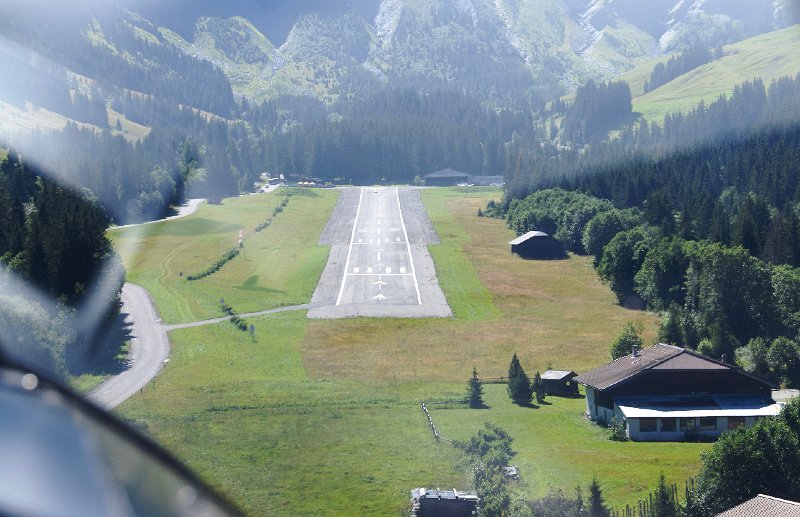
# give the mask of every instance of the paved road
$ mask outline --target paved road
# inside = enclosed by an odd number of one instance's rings
[[[316,305],[308,303],[310,304],[305,304],[281,307],[272,309],[242,314],[237,314],[238,317],[243,318],[248,318],[291,311],[306,310],[316,307]],[[226,321],[231,319],[231,315],[226,317],[223,317],[205,320],[189,323],[167,325],[163,328],[168,332],[173,330],[189,328],[215,324]]]
[[[307,313],[309,318],[335,318],[361,316],[382,317],[450,317],[451,312],[437,281],[433,262],[427,250],[427,244],[439,243],[416,189],[405,188],[362,187],[344,190],[319,243],[332,245],[328,262],[312,299],[312,303],[318,306]]]
[[[145,289],[135,284],[125,283],[122,290],[123,312],[128,314],[126,321],[132,325],[132,339],[130,343],[129,359],[130,369],[108,379],[90,392],[88,398],[103,408],[112,409],[137,392],[158,374],[169,357],[170,347],[165,327],[161,323],[149,294]]]
[[[176,215],[157,220],[120,226],[113,226],[114,229],[121,228],[129,228],[149,224],[181,218],[193,214],[202,203],[206,201],[206,199],[190,199],[188,200],[178,208]]]

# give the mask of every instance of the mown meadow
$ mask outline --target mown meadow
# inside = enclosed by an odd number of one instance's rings
[[[228,323],[172,331],[172,359],[153,383],[118,409],[121,415],[168,448],[242,508],[254,515],[398,515],[408,510],[408,491],[417,486],[469,488],[469,472],[458,450],[433,438],[418,403],[428,401],[434,420],[445,438],[466,439],[486,421],[493,421],[512,433],[522,479],[514,490],[523,497],[538,497],[557,487],[568,493],[597,476],[608,502],[617,507],[636,500],[654,486],[660,473],[679,483],[699,469],[702,444],[643,444],[610,442],[607,432],[584,419],[585,400],[554,398],[538,408],[512,406],[501,384],[486,385],[487,409],[469,410],[461,403],[473,365],[483,378],[505,376],[513,352],[530,374],[552,367],[580,372],[607,361],[611,341],[625,321],[640,321],[646,342],[653,341],[657,325],[656,315],[620,308],[610,290],[598,280],[588,256],[558,261],[526,261],[511,255],[507,244],[514,236],[501,220],[476,216],[479,209],[501,192],[427,189],[422,196],[442,243],[431,248],[440,282],[455,315],[449,319],[382,319],[308,320],[303,310],[254,318],[255,338]],[[140,241],[136,257],[126,258],[131,281],[150,281],[160,310],[170,310],[171,320],[213,316],[214,298],[222,296],[241,312],[308,301],[327,257],[327,248],[315,244],[336,201],[336,191],[313,190],[314,196],[293,195],[286,208],[263,233],[260,248],[247,243],[248,263],[238,257],[222,268],[225,280],[208,277],[209,286],[180,279],[178,273],[217,259],[230,245],[230,229],[259,223],[285,197],[285,192],[227,200],[222,206],[205,207],[189,218],[166,223],[155,238]],[[169,260],[166,274],[159,278],[161,259],[180,245],[185,248]],[[241,283],[257,274],[259,291],[241,291]],[[131,236],[117,236],[114,245],[130,244]],[[281,279],[264,274],[269,269],[281,271]],[[193,300],[210,298],[208,307]]]

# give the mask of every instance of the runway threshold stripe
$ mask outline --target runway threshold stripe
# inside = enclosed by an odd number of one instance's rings
[[[357,223],[360,211],[363,195],[363,186],[360,190],[359,199],[356,215],[353,225],[346,263],[344,270],[345,273],[342,278],[342,281],[336,303],[337,307],[340,305],[347,277],[347,271],[349,270],[349,266],[353,245],[355,238]]]
[[[418,305],[422,304],[421,298],[413,257],[403,216],[399,196],[399,189],[395,187],[398,209],[402,230],[404,235],[410,263],[411,271],[414,280],[414,284],[417,294]]]

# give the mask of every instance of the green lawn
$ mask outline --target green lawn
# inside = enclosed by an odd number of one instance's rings
[[[616,442],[608,439],[608,431],[588,421],[585,416],[586,407],[584,398],[549,397],[539,408],[522,408],[511,403],[505,385],[485,385],[485,402],[489,409],[436,409],[435,405],[430,407],[432,417],[442,436],[449,439],[466,440],[477,432],[485,421],[492,421],[510,433],[514,439],[512,447],[517,454],[512,461],[520,468],[520,483],[514,487],[518,493],[535,497],[544,496],[551,487],[563,489],[568,495],[572,495],[574,487],[580,485],[584,490],[593,477],[600,482],[607,504],[618,509],[643,497],[655,486],[661,473],[665,474],[668,482],[675,482],[682,488],[686,479],[696,474],[699,469],[701,452],[709,448],[711,444],[673,443]]]
[[[513,352],[530,373],[552,366],[583,371],[608,360],[609,343],[626,320],[641,320],[648,342],[655,334],[656,316],[619,308],[611,291],[599,281],[587,256],[558,261],[526,261],[509,254],[508,243],[514,236],[501,220],[477,217],[477,210],[501,192],[463,192],[456,189],[427,189],[422,196],[443,243],[431,248],[442,287],[457,316],[447,319],[383,319],[307,320],[303,311],[254,318],[256,341],[229,323],[171,332],[172,359],[152,385],[120,407],[120,413],[167,447],[250,513],[276,515],[398,515],[407,509],[408,490],[420,486],[468,488],[468,476],[456,449],[432,439],[418,401],[457,401],[462,397],[473,365],[483,378],[504,375]],[[544,493],[550,485],[569,490],[598,476],[611,502],[627,503],[656,483],[661,464],[668,479],[681,480],[697,471],[700,446],[619,444],[606,440],[605,432],[582,419],[582,400],[561,400],[539,410],[519,409],[508,404],[501,385],[487,388],[490,410],[434,409],[434,417],[447,437],[466,438],[489,418],[512,432],[525,480],[519,492],[533,498]],[[152,282],[159,307],[166,306],[173,318],[203,315],[203,305],[192,298],[214,298],[207,284],[182,282],[174,276],[196,256],[214,259],[241,225],[252,227],[283,197],[279,194],[226,200],[223,206],[205,207],[191,218],[167,223],[140,240],[139,259],[126,255],[132,278]],[[239,291],[240,283],[266,262],[293,260],[314,273],[313,282],[302,276],[301,267],[282,265],[294,303],[308,302],[328,251],[315,245],[336,198],[327,191],[310,191],[321,197],[294,197],[257,247],[248,242],[248,261],[236,259],[218,272],[229,276],[214,287],[241,312],[287,299],[276,292],[251,301]],[[179,248],[162,270],[155,255]],[[130,245],[134,236],[116,234],[115,246]],[[626,464],[647,465],[631,476]],[[214,245],[214,251],[195,248]]]
[[[221,316],[218,305],[221,297],[240,314],[284,306],[306,303],[314,289],[327,259],[328,247],[317,246],[318,239],[338,197],[336,190],[279,189],[273,193],[225,199],[222,205],[203,205],[191,216],[181,219],[110,231],[110,236],[128,271],[128,281],[142,285],[152,294],[164,323],[183,323]],[[240,229],[245,233],[245,246],[239,256],[223,266],[221,270],[201,280],[189,281],[185,277],[205,270],[231,248],[236,246]],[[273,217],[273,210],[290,193],[290,202],[282,212]],[[253,233],[255,227],[272,217],[274,222],[260,233]]]

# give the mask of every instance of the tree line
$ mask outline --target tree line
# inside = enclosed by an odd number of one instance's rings
[[[641,300],[647,308],[664,314],[659,339],[668,343],[692,348],[715,358],[722,357],[777,383],[794,386],[800,384],[800,346],[795,340],[800,333],[800,269],[788,264],[771,264],[753,255],[741,245],[733,246],[707,240],[686,239],[654,224],[647,207],[617,208],[610,202],[584,193],[557,189],[538,191],[522,200],[511,200],[505,208],[499,205],[487,209],[488,214],[502,213],[510,227],[520,234],[533,230],[543,230],[558,237],[568,250],[580,254],[593,254],[598,273],[623,303],[633,298]]]
[[[109,221],[108,217],[93,195],[85,189],[74,190],[49,180],[11,151],[7,159],[0,163],[0,339],[3,351],[58,375],[82,370],[86,364],[81,355],[97,345],[102,333],[118,313],[118,295],[121,289],[122,271],[121,265],[105,234]]]

